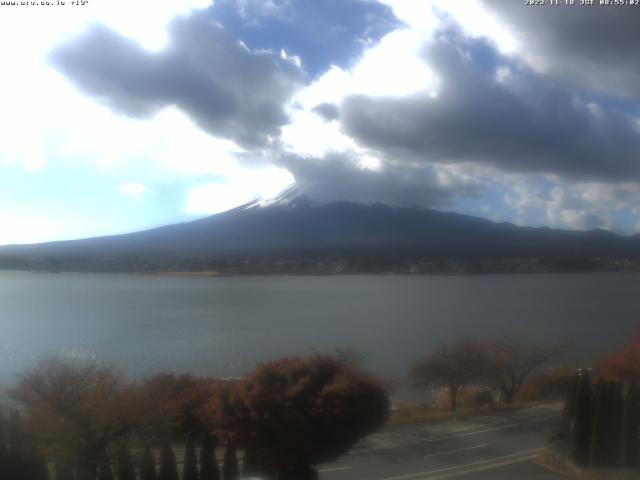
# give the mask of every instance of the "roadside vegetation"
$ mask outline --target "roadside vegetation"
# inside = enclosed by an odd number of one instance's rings
[[[551,346],[537,346],[513,339],[501,339],[493,341],[465,340],[442,346],[415,363],[411,372],[411,378],[416,388],[427,388],[436,394],[432,406],[442,408],[446,402],[452,414],[456,416],[469,411],[499,404],[504,405],[512,405],[518,401],[533,401],[552,398],[563,394],[568,386],[567,371],[557,367],[566,354],[567,347],[563,344]]]
[[[361,438],[383,426],[389,411],[389,401],[384,384],[338,356],[315,355],[308,358],[286,358],[261,365],[244,379],[228,381],[162,373],[135,383],[127,381],[111,367],[49,359],[21,377],[11,394],[17,408],[0,417],[0,479],[7,480],[134,480],[138,473],[141,480],[237,480],[242,475],[287,480],[304,480],[318,478],[313,465],[332,460],[345,453]]]
[[[596,368],[580,369],[575,376],[567,395],[559,431],[553,439],[543,457],[545,463],[556,469],[584,479],[597,479],[604,478],[612,480],[638,478],[640,466],[640,336],[632,340],[630,344],[603,358],[596,364]]]
[[[575,368],[565,367],[566,345],[536,346],[520,340],[462,341],[442,346],[416,362],[409,375],[417,388],[429,388],[432,401],[423,405],[395,404],[392,410],[386,385],[361,369],[362,358],[350,350],[337,350],[335,354],[285,358],[261,364],[243,379],[226,380],[162,373],[131,383],[112,367],[51,357],[21,376],[10,392],[11,406],[0,413],[0,479],[13,480],[234,480],[252,476],[274,480],[309,480],[318,478],[314,466],[332,461],[349,451],[360,439],[385,426],[459,418],[487,412],[508,411],[567,398],[562,424],[554,446],[572,466],[635,467],[638,463],[640,409],[640,338],[597,363],[597,370],[584,370],[576,380]]]

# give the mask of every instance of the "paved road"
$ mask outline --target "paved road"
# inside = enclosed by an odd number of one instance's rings
[[[369,438],[336,463],[320,467],[320,480],[442,480],[450,478],[465,480],[566,480],[566,477],[551,472],[535,464],[534,460],[557,425],[559,418],[558,405],[548,407],[538,407],[519,412],[481,416],[468,421],[446,422],[436,425],[410,427],[379,433]]]

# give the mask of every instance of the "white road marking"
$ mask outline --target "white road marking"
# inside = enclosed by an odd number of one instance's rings
[[[465,451],[482,448],[486,447],[490,444],[483,444],[452,450],[437,453],[433,454],[425,455],[424,458],[429,458],[460,452]]]
[[[506,466],[527,461],[533,459],[537,456],[537,452],[532,454],[517,458],[517,459],[503,461],[503,462],[492,463],[488,465],[479,466],[461,471],[456,472],[429,478],[428,480],[443,480],[458,476],[471,474],[483,471],[495,469]]]
[[[347,455],[359,455],[388,450],[392,450],[409,447],[421,443],[433,443],[452,438],[457,438],[470,436],[483,433],[516,427],[526,424],[548,420],[561,415],[561,413],[559,412],[542,417],[531,419],[516,423],[500,425],[479,430],[475,430],[461,433],[448,435],[432,439],[420,437],[411,434],[412,437],[420,440],[410,444],[401,444],[390,446],[365,449],[360,450],[356,449]]]
[[[537,452],[541,451],[545,447],[540,447],[533,449],[519,452],[512,454],[492,458],[465,464],[416,473],[392,477],[388,477],[380,480],[401,480],[426,476],[456,470],[468,469],[470,467],[481,465],[485,465],[492,462],[498,462],[502,460],[511,459],[515,457],[522,457],[510,463],[514,463],[527,460],[533,458]],[[460,475],[472,472],[475,470],[465,470],[465,471],[447,475],[448,476]],[[439,479],[444,477],[435,477]],[[499,464],[495,466],[503,466]],[[422,480],[427,480],[426,477]]]
[[[342,467],[334,467],[322,469],[319,469],[318,472],[324,473],[328,472],[341,471],[348,470],[352,468],[351,466],[344,466]]]
[[[551,415],[547,416],[511,424],[500,425],[493,427],[456,434],[452,434],[434,439],[425,439],[424,442],[436,442],[453,438],[465,437],[488,432],[511,428],[519,426],[530,423],[538,422],[547,420],[560,415],[560,413],[556,413]]]

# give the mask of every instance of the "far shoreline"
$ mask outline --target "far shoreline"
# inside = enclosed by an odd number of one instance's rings
[[[294,271],[288,272],[282,272],[274,271],[270,272],[260,271],[224,272],[209,270],[203,271],[125,271],[91,270],[37,270],[0,268],[0,273],[20,273],[43,274],[49,276],[54,274],[121,275],[137,275],[153,277],[200,278],[249,277],[337,277],[364,276],[395,277],[475,277],[498,276],[529,276],[562,275],[572,276],[577,275],[625,274],[632,275],[640,273],[636,270],[559,270],[537,271],[493,271],[471,272],[467,271],[447,272],[423,272],[419,273],[401,272],[379,272],[356,271],[338,272],[316,271],[298,272]]]
[[[229,274],[221,272],[215,271],[161,271],[159,272],[152,272],[148,274],[153,275],[160,276],[183,277],[219,277],[230,276]]]

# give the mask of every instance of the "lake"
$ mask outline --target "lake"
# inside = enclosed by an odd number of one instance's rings
[[[258,362],[283,355],[350,348],[364,356],[365,366],[383,376],[400,379],[406,375],[413,361],[443,342],[464,338],[487,338],[506,335],[523,337],[534,342],[547,342],[567,338],[573,340],[583,356],[595,355],[628,340],[640,318],[640,274],[616,274],[445,276],[351,276],[179,277],[115,274],[46,274],[0,271],[0,382],[7,384],[15,375],[49,354],[106,361],[135,377],[160,371],[189,372],[200,375],[241,376]]]

